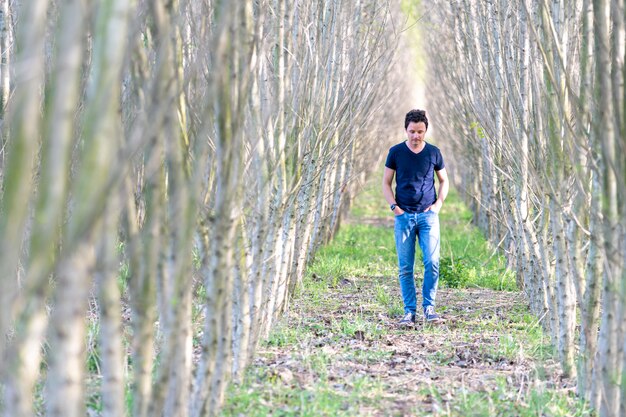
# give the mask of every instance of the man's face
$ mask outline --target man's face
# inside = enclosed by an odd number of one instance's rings
[[[410,122],[406,129],[407,137],[410,145],[414,146],[418,146],[424,139],[426,132],[426,126],[424,122]]]

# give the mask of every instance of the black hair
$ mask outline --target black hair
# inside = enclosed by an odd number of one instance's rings
[[[426,111],[422,110],[415,109],[410,111],[406,114],[405,121],[405,130],[406,130],[410,122],[416,122],[414,123],[424,122],[427,131],[428,127],[428,120],[426,116]]]

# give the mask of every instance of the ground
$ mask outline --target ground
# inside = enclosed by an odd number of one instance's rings
[[[488,290],[443,290],[438,294],[445,323],[435,325],[426,324],[418,320],[415,329],[400,329],[395,324],[397,317],[389,317],[376,296],[400,297],[394,281],[381,277],[342,280],[314,310],[305,298],[296,302],[269,342],[258,351],[248,388],[261,394],[258,413],[245,415],[356,415],[364,416],[453,415],[520,415],[523,409],[542,408],[528,415],[548,415],[553,395],[573,390],[573,381],[562,379],[557,364],[546,359],[538,369],[535,360],[550,356],[551,347],[535,340],[527,342],[533,350],[525,350],[523,340],[529,336],[527,328],[535,326],[519,293]],[[567,407],[567,397],[552,404],[558,408]],[[536,337],[543,337],[541,330],[536,329]],[[540,397],[543,391],[549,398]]]
[[[465,212],[455,211],[453,201],[448,206],[448,231],[443,233],[448,242],[442,248],[442,262],[448,265],[437,299],[437,310],[443,317],[443,322],[435,325],[418,321],[413,329],[400,328],[396,324],[403,312],[395,268],[395,256],[392,238],[393,218],[383,212],[373,213],[364,203],[358,204],[332,244],[320,252],[309,269],[304,284],[292,300],[289,310],[260,348],[243,382],[231,386],[223,416],[556,416],[591,415],[575,396],[575,381],[562,377],[553,349],[538,320],[530,314],[522,291],[505,291],[514,287],[514,277],[500,277],[503,262],[485,245],[480,253],[466,249],[481,246]],[[458,234],[462,235],[457,245],[453,242]],[[478,288],[483,284],[499,289]],[[416,277],[418,288],[421,284],[419,272]]]

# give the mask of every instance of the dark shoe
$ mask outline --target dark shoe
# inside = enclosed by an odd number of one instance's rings
[[[435,310],[433,306],[428,306],[424,308],[424,318],[426,322],[438,322],[442,319],[441,318],[435,311]]]
[[[415,314],[408,311],[398,323],[399,326],[413,326],[415,323]]]

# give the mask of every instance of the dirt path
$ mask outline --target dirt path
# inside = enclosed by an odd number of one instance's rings
[[[395,324],[397,317],[390,317],[388,305],[400,296],[395,280],[384,277],[363,277],[343,280],[321,297],[317,291],[308,291],[299,297],[269,343],[259,350],[250,383],[251,389],[267,394],[259,403],[269,406],[270,415],[308,415],[302,404],[294,405],[285,391],[305,397],[306,401],[324,401],[319,398],[320,386],[330,391],[334,400],[340,402],[339,411],[348,415],[376,416],[403,415],[521,415],[523,411],[533,407],[533,398],[547,390],[572,390],[572,382],[561,379],[557,366],[549,359],[551,349],[527,311],[520,293],[502,292],[487,290],[440,290],[437,300],[446,322],[436,325],[417,323],[415,329],[399,329]],[[321,407],[318,414],[313,410],[309,415],[332,415]],[[539,415],[555,415],[537,410]],[[550,406],[538,403],[537,408]]]

